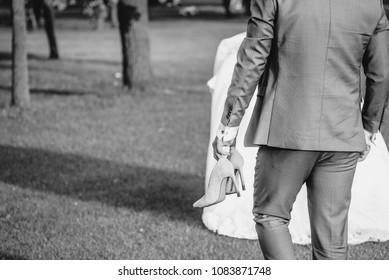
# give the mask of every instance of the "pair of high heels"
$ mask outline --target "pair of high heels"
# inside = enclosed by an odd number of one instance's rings
[[[235,149],[237,148],[231,146],[229,158],[221,157],[216,164],[211,173],[208,186],[206,192],[202,198],[201,198],[193,204],[193,207],[201,208],[210,206],[218,203],[224,200],[227,195],[236,193],[238,197],[241,195],[241,191],[245,189],[245,185],[243,177],[242,169],[244,161],[242,155]],[[238,184],[238,177],[240,182]]]

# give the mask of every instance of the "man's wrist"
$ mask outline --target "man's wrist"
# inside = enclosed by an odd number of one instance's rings
[[[221,123],[220,124],[216,133],[216,137],[220,139],[225,142],[231,141],[232,140],[236,138],[238,133],[239,127],[230,127],[226,126]]]
[[[223,140],[224,142],[228,142],[236,138],[238,133],[239,127],[229,127],[227,126],[224,131]]]

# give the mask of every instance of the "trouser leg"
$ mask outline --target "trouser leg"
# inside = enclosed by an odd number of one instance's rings
[[[258,238],[263,255],[266,260],[292,260],[296,259],[293,245],[290,233],[288,227],[290,221],[284,218],[267,215],[257,215],[254,219],[256,223],[256,230],[258,234]]]
[[[316,164],[306,182],[308,193],[308,204],[311,227],[312,249],[312,259],[347,259],[347,253],[348,249],[347,240],[347,220],[351,197],[351,189],[358,157],[358,153],[323,152],[321,156]]]
[[[254,196],[254,204],[253,213],[255,217],[256,227],[259,242],[265,259],[295,259],[295,255],[292,240],[288,228],[292,207],[297,195],[310,172],[317,158],[318,152],[299,151],[287,150],[268,147],[261,147],[258,153],[255,173]]]

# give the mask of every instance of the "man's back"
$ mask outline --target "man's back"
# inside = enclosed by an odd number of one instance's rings
[[[371,40],[374,35],[387,29],[388,25],[381,0],[255,0],[252,6],[253,17],[249,21],[246,42],[242,46],[237,68],[241,67],[242,71],[234,76],[230,92],[234,91],[234,81],[239,84],[249,92],[256,77],[244,74],[244,69],[251,69],[255,64],[259,75],[264,73],[259,95],[264,96],[264,102],[254,143],[283,148],[307,150],[358,151],[364,150],[365,146],[363,127],[375,133],[378,129],[384,106],[383,97],[387,91],[385,80],[388,74],[387,52],[386,35]],[[361,93],[360,82],[360,73],[362,65],[368,68],[368,99],[374,94],[375,102],[366,114],[367,118],[362,118],[360,110]],[[267,56],[266,48],[272,49],[268,54],[266,65],[260,73],[261,62]],[[250,47],[254,53],[249,53]]]
[[[328,83],[327,88],[329,95],[335,95],[349,93],[351,85],[354,91],[359,89],[359,72],[362,62],[363,55],[371,36],[374,32],[382,14],[383,10],[380,4],[380,0],[280,0],[274,2],[278,5],[275,25],[276,29],[275,39],[277,43],[275,47],[279,56],[278,65],[280,79],[284,77],[306,77],[303,82],[307,81],[316,91],[311,94],[319,94],[323,91],[324,83]]]

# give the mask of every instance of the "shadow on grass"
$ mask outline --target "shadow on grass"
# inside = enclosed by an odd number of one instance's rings
[[[66,96],[78,95],[79,96],[90,94],[92,92],[84,91],[71,90],[63,89],[65,90],[57,89],[44,89],[34,88],[30,88],[30,93],[35,94],[53,95]],[[4,86],[0,86],[0,90],[8,91],[9,92],[11,91],[11,87]]]
[[[7,60],[11,60],[12,58],[12,54],[10,52],[6,52],[0,51],[0,61]]]
[[[69,62],[80,63],[86,63],[97,64],[101,64],[113,66],[121,66],[121,62],[119,61],[104,60],[98,59],[85,59],[67,58],[63,58],[65,59],[61,59],[61,60]]]
[[[192,224],[201,224],[200,212],[192,207],[194,200],[201,196],[203,177],[190,174],[183,174],[155,169],[128,165],[105,160],[96,159],[80,155],[64,154],[44,150],[29,148],[22,148],[0,145],[0,181],[7,183],[34,190],[68,196],[85,201],[95,201],[116,207],[126,207],[138,211],[150,211],[159,216],[161,215],[174,220],[184,220]]]
[[[116,66],[120,66],[121,62],[119,61],[105,60],[100,59],[76,58],[61,58],[57,60],[50,59],[48,56],[44,56],[36,54],[29,53],[28,56],[28,60],[43,61],[61,61],[65,62],[82,63],[102,64],[107,65]],[[1,52],[0,50],[0,61],[11,61],[12,59],[12,53],[8,52]],[[11,65],[0,65],[0,69],[11,69]]]
[[[10,255],[6,253],[0,252],[0,260],[23,260],[27,259],[19,256],[11,255]]]
[[[12,54],[13,53],[9,52],[0,51],[0,61],[11,60],[12,60]],[[43,56],[35,54],[28,54],[28,59],[39,60],[49,60],[49,57],[47,56]]]

